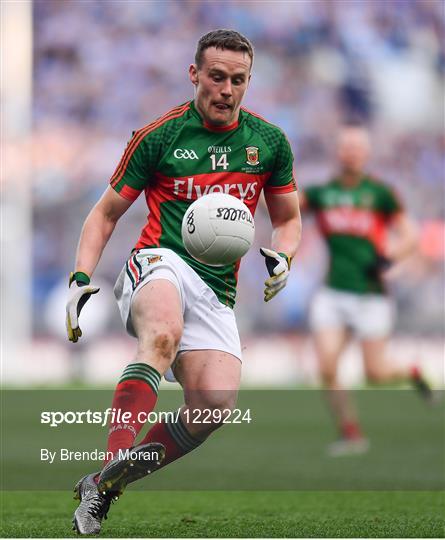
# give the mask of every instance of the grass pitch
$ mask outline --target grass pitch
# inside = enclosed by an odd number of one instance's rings
[[[252,410],[252,423],[228,425],[216,433],[200,448],[150,477],[135,483],[110,510],[109,519],[103,523],[102,537],[239,537],[375,537],[445,537],[445,436],[444,405],[430,409],[411,391],[360,391],[356,396],[364,428],[371,441],[370,453],[364,455],[332,459],[326,455],[326,445],[333,440],[335,434],[321,394],[313,391],[246,391],[240,395],[238,407]],[[40,448],[66,448],[77,450],[103,448],[107,430],[93,425],[71,425],[52,428],[40,423],[40,411],[102,410],[109,405],[111,391],[71,391],[4,392],[2,414],[1,537],[74,537],[70,522],[78,501],[72,500],[72,486],[82,475],[100,469],[100,463],[56,460],[52,465],[40,459]],[[179,392],[161,392],[159,410],[175,410],[183,400]]]
[[[438,492],[159,492],[127,492],[110,510],[109,519],[103,523],[102,537],[349,537],[444,537],[445,525],[444,511],[445,505],[445,495]],[[69,492],[7,492],[3,494],[1,537],[74,537],[75,533],[70,528],[71,515],[76,506],[75,501],[71,501]]]

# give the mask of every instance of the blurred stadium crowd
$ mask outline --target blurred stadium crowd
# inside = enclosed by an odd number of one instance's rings
[[[445,63],[444,10],[442,0],[332,0],[272,2],[240,1],[82,1],[34,0],[33,193],[34,217],[34,329],[39,336],[47,332],[43,318],[38,316],[53,287],[68,275],[73,263],[75,247],[83,219],[106,185],[133,130],[145,125],[170,108],[193,97],[187,74],[199,36],[217,27],[234,28],[247,35],[255,46],[254,72],[245,105],[283,128],[290,140],[296,157],[295,168],[299,186],[326,180],[335,170],[334,147],[336,130],[343,121],[354,120],[368,124],[374,144],[370,171],[393,184],[410,212],[418,221],[422,232],[420,253],[402,267],[399,278],[390,285],[399,305],[398,329],[403,332],[440,333],[443,325],[443,244],[445,145],[442,92]],[[310,219],[305,221],[303,243],[287,290],[264,309],[262,300],[263,262],[253,249],[242,264],[237,311],[241,329],[248,332],[305,328],[308,301],[323,276],[326,261],[323,247]],[[112,284],[143,225],[145,213],[141,199],[121,222],[97,272]],[[257,245],[268,245],[270,229],[265,211],[260,207],[257,216]],[[122,332],[117,315],[111,324]]]

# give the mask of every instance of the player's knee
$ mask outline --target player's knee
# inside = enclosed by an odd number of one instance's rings
[[[380,383],[385,381],[385,374],[379,370],[374,368],[367,368],[366,371],[366,376],[367,380],[371,383]]]
[[[228,419],[236,405],[237,395],[237,391],[216,390],[211,391],[206,391],[196,392],[196,395],[191,397],[189,401],[189,408],[199,410],[202,416],[208,419],[209,424],[211,430],[215,429],[224,423],[224,419]]]
[[[176,353],[180,340],[181,335],[179,331],[173,328],[166,330],[162,330],[154,334],[153,339],[153,347],[155,352],[160,356],[164,358],[173,358]]]
[[[229,391],[225,391],[215,390],[217,391],[206,392],[204,396],[201,396],[201,407],[208,409],[212,411],[221,411],[227,410],[232,411],[236,404],[236,392]]]
[[[165,329],[165,327],[153,330],[149,334],[139,336],[138,343],[138,356],[146,356],[166,363],[168,368],[174,358],[178,348],[182,333],[182,329],[179,325],[175,326],[172,325]]]
[[[321,366],[320,369],[320,374],[322,381],[325,386],[329,386],[334,384],[336,381],[337,375],[336,370],[329,366]]]

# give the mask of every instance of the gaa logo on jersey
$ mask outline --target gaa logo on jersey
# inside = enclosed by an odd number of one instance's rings
[[[199,159],[195,151],[186,149],[176,148],[173,154],[175,158],[180,159]]]
[[[259,148],[254,146],[248,146],[250,147],[246,147],[246,156],[247,160],[246,163],[252,166],[258,165],[259,163]]]

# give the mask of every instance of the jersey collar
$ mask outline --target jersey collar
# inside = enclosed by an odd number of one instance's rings
[[[367,178],[367,174],[362,174],[361,176],[356,183],[352,185],[348,185],[344,183],[340,175],[334,178],[334,182],[335,180],[341,188],[345,190],[353,190],[358,188],[365,182]]]
[[[193,100],[191,103],[191,108],[194,113],[199,119],[202,123],[203,127],[210,131],[215,132],[226,132],[231,131],[235,129],[239,126],[239,118],[231,124],[226,126],[217,126],[210,124],[203,120],[197,109]],[[240,113],[241,115],[241,110]]]

